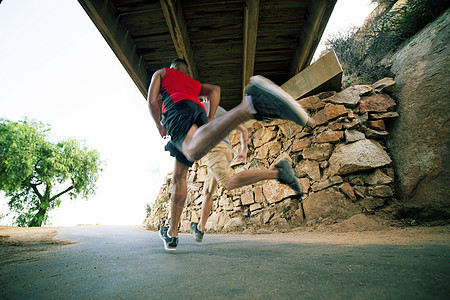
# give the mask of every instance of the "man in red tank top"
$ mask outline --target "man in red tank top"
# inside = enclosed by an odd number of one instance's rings
[[[314,121],[292,97],[269,80],[261,76],[253,76],[249,84],[246,88],[246,96],[240,104],[218,118],[214,119],[215,114],[220,101],[220,87],[216,85],[202,84],[189,76],[187,61],[177,58],[172,61],[170,68],[165,68],[158,70],[153,74],[148,93],[148,101],[149,109],[159,133],[163,137],[170,135],[171,139],[165,148],[175,159],[175,164],[173,172],[173,190],[171,198],[171,218],[169,222],[170,227],[162,227],[159,233],[164,242],[165,249],[169,251],[175,251],[178,243],[178,227],[187,194],[186,180],[188,169],[195,161],[201,158],[229,134],[234,129],[242,123],[251,119],[264,120],[275,118],[286,119],[293,121],[300,125],[314,126]],[[287,184],[295,190],[301,192],[296,176],[289,163],[285,163],[275,170],[275,178],[271,177],[267,179],[277,179],[281,182]],[[200,95],[210,99],[210,110],[209,117],[199,99]],[[239,186],[255,183],[255,179],[250,177],[240,181]],[[160,110],[158,99],[162,97],[162,110]]]

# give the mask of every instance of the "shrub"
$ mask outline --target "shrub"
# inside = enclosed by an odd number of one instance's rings
[[[326,41],[326,45],[328,49],[333,49],[341,61],[344,71],[344,87],[357,79],[361,83],[370,83],[377,79],[387,76],[392,76],[388,67],[381,62],[385,57],[399,49],[402,44],[408,39],[413,36],[428,24],[433,21],[449,8],[450,4],[450,0],[408,0],[403,6],[396,8],[391,8],[396,1],[388,0],[378,0],[377,3],[384,6],[384,10],[375,17],[370,20],[363,28],[354,28],[346,32],[333,36]]]

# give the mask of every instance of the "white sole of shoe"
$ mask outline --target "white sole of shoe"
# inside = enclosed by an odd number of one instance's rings
[[[168,251],[172,251],[170,252],[176,251],[176,248],[169,248],[166,246],[166,242],[160,231],[158,231],[158,234],[162,241],[163,241],[165,250]]]
[[[307,113],[292,97],[292,96],[287,93],[274,83],[268,79],[260,75],[256,75],[251,77],[250,82],[258,86],[267,92],[280,99],[287,105],[290,107],[290,108],[306,126],[309,117]]]

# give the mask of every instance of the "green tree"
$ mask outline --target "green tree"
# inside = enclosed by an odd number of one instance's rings
[[[53,143],[49,141],[48,134],[50,127],[40,122],[26,119],[18,122],[13,122],[0,117],[0,190],[5,192],[9,208],[15,213],[14,222],[19,226],[39,227],[46,222],[49,210],[59,206],[61,201],[60,197],[65,194],[69,194],[70,200],[80,196],[86,199],[90,195],[95,194],[96,182],[101,171],[102,162],[97,150],[89,150],[87,146],[74,139],[68,139]]]

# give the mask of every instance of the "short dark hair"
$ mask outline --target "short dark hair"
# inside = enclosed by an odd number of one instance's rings
[[[171,66],[174,65],[182,64],[186,66],[187,68],[188,66],[187,62],[183,59],[179,58],[176,58],[172,60],[171,65]]]

